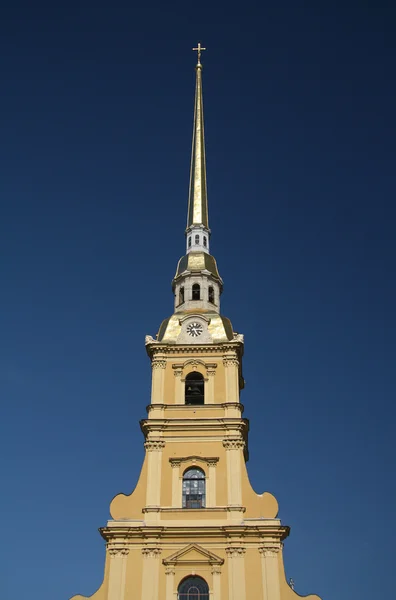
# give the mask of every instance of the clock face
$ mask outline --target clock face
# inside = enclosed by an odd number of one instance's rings
[[[197,337],[202,334],[203,330],[202,326],[200,323],[195,322],[191,323],[187,326],[187,332],[190,336],[195,337]]]

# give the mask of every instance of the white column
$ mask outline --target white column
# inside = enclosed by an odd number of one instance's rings
[[[239,438],[228,438],[223,441],[223,445],[226,450],[227,476],[228,502],[228,506],[242,506],[241,474],[241,454],[245,444],[243,440]]]
[[[160,558],[161,550],[158,548],[142,548],[143,560],[142,589],[141,600],[158,600],[159,570]]]
[[[246,594],[245,571],[244,559],[245,549],[242,547],[231,547],[225,549],[228,557],[228,567],[229,589],[228,600],[246,600]]]
[[[224,357],[223,363],[225,367],[226,383],[226,402],[230,402],[232,403],[239,402],[239,362],[235,354],[229,356],[228,355]]]
[[[174,582],[175,570],[173,566],[168,566],[165,568],[166,578],[166,600],[174,600]]]
[[[213,591],[212,600],[221,600],[221,567],[217,565],[213,565],[212,567],[213,585]]]
[[[207,507],[216,507],[216,470],[217,460],[213,460],[208,462],[208,474],[207,497]]]
[[[115,547],[108,550],[110,558],[109,578],[108,593],[107,600],[124,600],[125,590],[125,585],[126,567],[127,557],[129,553],[129,549],[124,547],[123,548]]]
[[[180,487],[179,483],[180,479],[180,461],[173,460],[171,461],[172,471],[172,507],[181,508],[182,504],[182,499],[180,491]]]
[[[144,445],[147,453],[148,466],[147,469],[147,479],[146,502],[146,507],[160,506],[160,500],[161,478],[162,456],[162,451],[165,445],[164,440],[147,440]]]
[[[166,360],[157,357],[152,360],[152,381],[151,404],[164,404],[164,376],[166,365]]]
[[[262,580],[263,590],[263,600],[281,600],[280,592],[279,571],[278,554],[280,550],[280,546],[272,546],[270,547],[260,547],[259,551],[261,555]]]

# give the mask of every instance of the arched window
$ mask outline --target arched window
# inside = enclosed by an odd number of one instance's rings
[[[178,600],[209,600],[209,589],[208,585],[205,580],[200,577],[196,576],[189,576],[181,582],[178,588]]]
[[[207,247],[207,237],[205,236],[203,236],[203,243],[204,247]]]
[[[198,372],[193,371],[186,376],[185,383],[185,404],[192,405],[204,405],[204,379],[202,374]]]
[[[193,284],[192,289],[192,300],[200,300],[200,285],[196,283],[197,284]]]
[[[209,302],[214,304],[215,302],[214,288],[211,285],[208,290],[208,300]]]
[[[205,474],[201,469],[193,467],[195,468],[190,468],[185,471],[183,476],[182,493],[182,507],[189,509],[198,509],[205,508]]]
[[[191,235],[188,239],[188,248],[192,247],[191,246],[192,240],[191,239]]]
[[[179,305],[184,303],[184,287],[180,287],[179,292]]]
[[[198,245],[199,245],[199,235],[197,235],[199,234],[195,235],[195,244]]]

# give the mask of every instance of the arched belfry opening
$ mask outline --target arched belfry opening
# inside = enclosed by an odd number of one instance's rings
[[[194,371],[186,375],[185,384],[185,404],[190,405],[204,405],[204,378],[202,374],[198,372]]]
[[[200,285],[196,283],[192,285],[192,300],[200,300]]]

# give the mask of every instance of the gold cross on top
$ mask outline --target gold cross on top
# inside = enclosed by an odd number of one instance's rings
[[[200,64],[201,51],[203,51],[207,49],[202,47],[200,41],[197,46],[197,47],[192,49],[193,51],[197,51],[198,55],[198,64]]]

